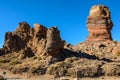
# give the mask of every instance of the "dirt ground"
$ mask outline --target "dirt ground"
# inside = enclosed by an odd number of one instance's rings
[[[75,80],[120,80],[120,76],[114,76],[112,77],[104,76],[93,78],[88,77],[84,78],[79,78],[79,79],[68,77],[54,78],[54,76],[49,75],[45,74],[47,75],[36,76],[32,77],[28,77],[27,74],[14,74],[7,70],[4,70],[0,69],[0,75],[4,76],[3,73],[4,72],[6,72],[5,77],[6,78],[8,79],[6,80],[60,80],[64,79]]]

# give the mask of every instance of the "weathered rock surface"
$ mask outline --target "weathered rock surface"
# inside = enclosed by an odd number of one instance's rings
[[[7,69],[15,73],[29,72],[29,75],[34,75],[45,74],[46,69],[48,66],[49,65],[60,60],[61,60],[61,56],[64,57],[63,55],[64,43],[60,37],[60,33],[57,27],[52,27],[49,29],[39,24],[34,24],[34,28],[31,28],[26,22],[22,22],[21,24],[20,22],[16,30],[12,32],[7,32],[5,35],[5,39],[4,43],[3,48],[0,49],[0,56],[1,56],[0,60],[0,64],[3,63],[9,64],[7,65],[9,66],[2,65],[1,68]],[[36,67],[32,67],[33,64]],[[44,72],[43,70],[44,68]]]
[[[49,29],[48,28],[47,35],[47,41],[45,49],[45,53],[47,53],[53,56],[59,56],[61,53],[63,49],[64,44],[60,37],[59,30],[58,32],[57,27],[53,27]]]
[[[95,5],[97,6],[93,6],[90,10],[89,17],[88,15],[87,23],[86,23],[88,31],[89,31],[89,35],[86,40],[87,41],[94,41],[92,42],[97,41],[111,41],[112,39],[111,34],[110,30],[111,31],[113,25],[110,17],[110,13],[107,7],[102,5]]]
[[[26,51],[26,46],[27,47],[36,55],[40,56],[41,54],[45,54],[44,53],[55,57],[56,56],[62,53],[60,53],[63,49],[63,41],[61,40],[59,32],[56,27],[53,27],[47,30],[47,28],[39,24],[34,24],[34,28],[32,28],[25,22],[21,22],[23,23],[19,23],[19,25],[15,31],[13,32],[7,32],[5,36],[5,40],[3,48],[11,52],[14,51],[18,51],[22,49],[24,49],[21,51],[25,51],[24,50]],[[0,52],[2,52],[1,50]]]
[[[28,43],[27,46],[30,47],[33,52],[37,54],[36,55],[40,56],[44,51],[46,44],[46,38],[47,32],[47,28],[42,25],[38,24],[34,24],[34,28],[31,29],[31,35],[32,37]]]
[[[30,35],[30,26],[25,22],[21,23],[19,23],[19,25],[15,31],[13,32],[8,32],[5,34],[5,38],[3,48],[8,49],[6,50],[13,52],[11,51],[16,51],[26,47],[27,45],[28,40],[29,42],[30,37],[29,33]]]

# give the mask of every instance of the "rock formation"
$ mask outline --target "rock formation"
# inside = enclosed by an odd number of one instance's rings
[[[57,27],[52,27],[48,29],[42,25],[38,24],[34,24],[34,27],[32,28],[25,22],[19,23],[19,24],[16,30],[12,32],[7,32],[5,35],[4,43],[3,48],[0,49],[0,69],[3,69],[11,71],[12,73],[24,75],[24,78],[27,73],[27,77],[29,76],[33,77],[35,75],[37,77],[38,74],[40,79],[40,75],[47,74],[53,75],[56,77],[66,76],[75,77],[77,72],[77,77],[85,77],[108,76],[120,76],[120,44],[116,41],[112,41],[112,39],[110,31],[111,30],[113,25],[111,20],[110,17],[110,13],[107,7],[106,7],[102,5],[96,5],[98,6],[93,6],[90,11],[87,22],[87,26],[89,33],[89,35],[85,42],[83,42],[74,46],[70,44],[68,44],[60,38],[60,33]],[[47,80],[48,79],[43,79],[43,80]]]
[[[25,22],[21,22],[23,23],[19,23],[19,25],[15,31],[13,32],[7,32],[5,35],[5,40],[4,44],[3,49],[5,49],[10,52],[22,50],[21,49],[25,50],[28,49],[30,50],[28,51],[32,50],[35,54],[36,55],[40,56],[40,55],[45,53],[47,54],[55,57],[55,56],[59,55],[59,54],[63,49],[63,41],[61,40],[59,32],[56,27],[53,27],[47,30],[48,29],[43,26],[39,24],[34,24],[34,28],[32,28]],[[1,53],[2,51],[2,50],[0,51]],[[29,48],[26,48],[27,47]]]
[[[31,37],[32,35],[32,37],[27,45],[27,46],[31,48],[36,55],[40,56],[44,51],[46,44],[46,38],[47,32],[47,28],[42,25],[38,24],[34,24],[34,28],[32,28]]]
[[[49,29],[48,28],[47,35],[47,41],[46,45],[45,52],[53,56],[59,56],[57,55],[62,54],[60,53],[63,49],[64,44],[60,37],[59,30],[58,32],[57,27],[53,27]]]
[[[5,34],[5,38],[3,48],[7,49],[7,50],[12,52],[13,51],[19,50],[26,47],[27,45],[28,40],[29,42],[30,37],[29,33],[30,35],[30,26],[25,22],[21,23],[19,23],[19,25],[15,31],[13,32],[8,32]]]
[[[88,15],[87,23],[86,23],[88,31],[89,31],[89,35],[86,40],[87,41],[94,41],[92,42],[97,41],[111,41],[112,39],[111,34],[110,30],[111,31],[113,25],[110,17],[110,13],[107,7],[102,5],[95,5],[97,6],[93,6],[90,10],[89,17]]]

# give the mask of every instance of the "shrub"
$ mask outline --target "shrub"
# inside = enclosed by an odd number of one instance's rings
[[[58,63],[50,65],[48,68],[46,73],[51,75],[55,75],[57,77],[65,76],[67,72],[67,69],[72,66],[65,62],[58,62]]]
[[[76,57],[69,57],[71,58],[67,58],[66,57],[65,62],[70,63],[71,63],[76,60],[78,60],[78,58]]]
[[[106,74],[104,75],[111,76],[120,76],[120,63],[114,62],[110,62],[112,63],[108,63],[102,66],[103,72]]]
[[[34,59],[34,60],[38,58],[35,56],[33,56],[32,59]]]
[[[39,60],[43,60],[42,59],[40,56],[36,58]]]
[[[16,60],[11,62],[10,61],[10,65],[22,64],[21,63],[21,62]]]
[[[9,63],[11,61],[8,59],[2,59],[1,58],[0,63]]]
[[[41,65],[34,65],[34,66],[30,68],[29,73],[33,73],[31,74],[36,75],[45,74],[46,68],[44,67],[39,66]]]
[[[87,66],[83,65],[85,66],[82,65],[77,68],[76,67],[70,68],[68,69],[67,74],[69,76],[75,77],[76,75],[77,72],[77,76],[80,77],[94,77],[98,76],[102,74],[102,72],[98,65],[85,65]]]
[[[120,56],[120,50],[116,50],[118,51],[115,51],[115,56]]]
[[[29,69],[29,67],[25,66],[20,66],[18,67],[12,68],[11,72],[13,72],[15,74],[21,73],[20,74],[23,72],[27,72]]]

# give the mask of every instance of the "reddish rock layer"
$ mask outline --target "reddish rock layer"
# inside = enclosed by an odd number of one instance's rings
[[[113,25],[110,17],[110,13],[107,7],[102,5],[96,5],[98,6],[94,6],[90,9],[90,13],[87,20],[87,25],[86,23],[87,27],[88,31],[89,31],[89,35],[86,40],[87,41],[93,41],[91,42],[98,41],[111,41],[112,39],[111,34],[110,30],[111,31]]]

